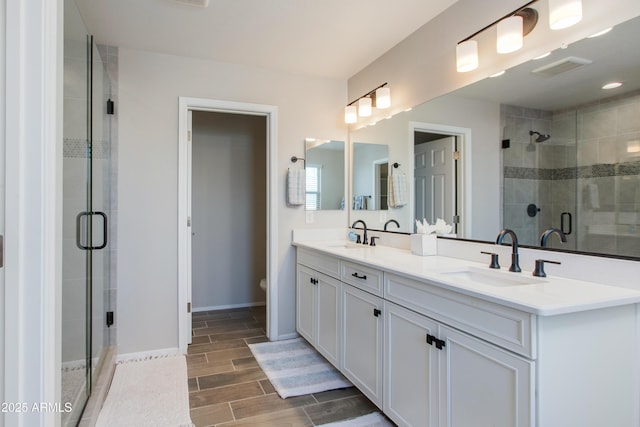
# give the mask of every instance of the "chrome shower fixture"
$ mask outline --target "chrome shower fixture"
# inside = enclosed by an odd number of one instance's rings
[[[539,143],[545,141],[549,139],[551,135],[547,134],[542,134],[536,131],[530,130],[529,133],[530,136],[537,135],[535,142]]]

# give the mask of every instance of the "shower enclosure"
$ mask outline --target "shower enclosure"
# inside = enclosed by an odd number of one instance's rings
[[[516,231],[522,244],[539,246],[541,233],[550,228],[560,228],[567,236],[567,243],[561,243],[557,237],[550,237],[548,246],[581,251],[627,256],[640,257],[640,124],[640,92],[636,91],[625,95],[601,100],[561,111],[546,111],[508,105],[501,105],[503,139],[503,225]]]
[[[65,1],[64,60],[63,199],[63,269],[61,326],[62,330],[61,379],[61,403],[72,410],[61,413],[63,427],[77,425],[95,384],[96,373],[103,361],[106,349],[112,344],[110,330],[106,321],[110,306],[109,290],[111,265],[108,246],[109,209],[111,172],[110,168],[109,117],[106,113],[110,84],[99,52],[85,28],[74,1]]]

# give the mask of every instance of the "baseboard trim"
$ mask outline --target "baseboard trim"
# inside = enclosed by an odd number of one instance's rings
[[[279,335],[273,340],[271,341],[279,341],[292,339],[300,337],[299,336],[299,334],[294,332],[289,334]]]
[[[192,312],[198,312],[213,311],[238,308],[243,308],[261,306],[265,306],[267,302],[263,301],[262,302],[244,303],[240,304],[224,305],[219,306],[197,307],[192,308]]]
[[[173,348],[168,348],[148,351],[132,353],[119,354],[116,359],[116,364],[141,361],[175,356],[182,355],[179,348],[175,347]]]

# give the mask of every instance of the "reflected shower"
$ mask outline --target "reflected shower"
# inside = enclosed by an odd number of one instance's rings
[[[536,131],[530,130],[529,133],[530,136],[537,135],[535,142],[539,143],[547,140],[551,137],[550,136],[549,134],[542,134]]]

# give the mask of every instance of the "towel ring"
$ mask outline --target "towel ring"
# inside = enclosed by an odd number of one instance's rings
[[[291,160],[292,163],[296,163],[299,159],[300,160],[303,162],[303,168],[307,169],[306,168],[305,158],[301,158],[294,156],[292,156],[290,160]]]

